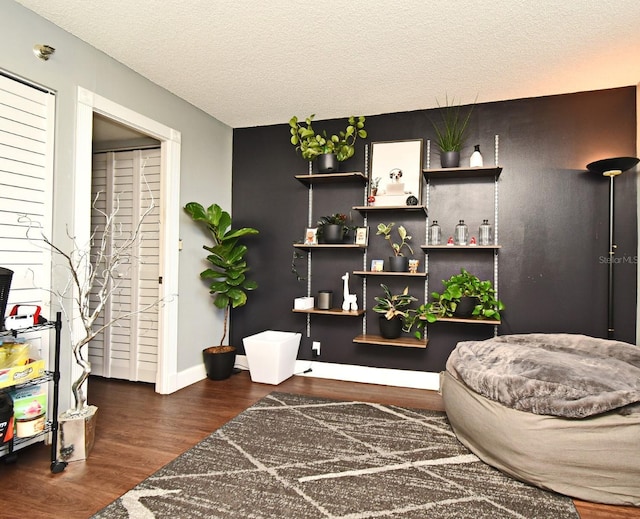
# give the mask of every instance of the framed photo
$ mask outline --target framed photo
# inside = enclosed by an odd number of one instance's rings
[[[357,229],[356,227],[355,238],[355,244],[360,245],[367,245],[368,241],[368,227],[358,227]]]
[[[307,228],[305,234],[304,245],[316,245],[318,244],[317,237],[317,228]]]
[[[371,143],[371,162],[369,183],[370,189],[369,196],[373,198],[373,203],[377,206],[391,206],[420,205],[423,180],[422,172],[423,154],[423,139],[412,139],[414,140],[379,142]]]
[[[384,267],[384,260],[376,259],[375,259],[371,261],[371,272],[382,272]]]

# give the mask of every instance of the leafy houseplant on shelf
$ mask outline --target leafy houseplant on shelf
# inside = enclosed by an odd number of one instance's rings
[[[418,299],[408,294],[408,287],[406,287],[401,294],[392,294],[386,285],[380,284],[384,292],[384,297],[378,296],[375,297],[376,305],[372,307],[373,311],[381,314],[379,324],[382,337],[390,339],[398,338],[401,335],[404,323],[403,319],[409,315],[408,307]]]
[[[408,235],[405,227],[401,225],[397,228],[398,236],[400,240],[399,242],[393,242],[391,234],[395,223],[393,222],[389,224],[380,223],[377,227],[376,235],[383,235],[384,237],[389,243],[394,253],[394,256],[389,257],[389,270],[393,272],[404,272],[408,271],[408,259],[402,252],[402,250],[405,246],[413,255],[413,250],[408,242],[413,238],[409,235]]]
[[[440,318],[453,317],[499,321],[501,317],[500,313],[505,307],[502,301],[496,299],[496,292],[490,280],[483,281],[463,268],[459,274],[453,275],[447,280],[443,280],[444,289],[442,293],[432,292],[433,301],[419,306],[416,310],[411,311],[410,315],[405,320],[404,331],[408,332],[416,325],[416,336],[420,339],[420,330],[426,322],[433,323]]]
[[[440,125],[433,123],[436,134],[436,143],[440,150],[441,166],[445,168],[458,167],[460,162],[460,152],[466,138],[466,133],[470,117],[473,110],[473,104],[465,115],[461,110],[461,106],[454,105],[453,97],[451,105],[447,96],[444,108],[437,104],[442,110],[441,121]]]
[[[291,136],[290,141],[307,161],[318,159],[318,169],[320,173],[332,173],[338,171],[338,163],[346,160],[353,156],[355,152],[354,146],[358,137],[367,138],[367,132],[364,128],[365,122],[365,116],[352,116],[348,118],[346,129],[335,134],[328,136],[326,131],[317,134],[312,124],[315,113],[306,118],[304,122],[300,122],[296,116],[292,117],[289,122]]]
[[[343,243],[348,234],[354,227],[347,224],[347,215],[342,213],[333,213],[335,214],[320,217],[317,223],[318,229],[318,237],[322,242],[336,244]]]
[[[210,281],[210,292],[214,298],[213,302],[216,307],[224,311],[223,332],[219,345],[203,349],[203,358],[209,379],[220,380],[227,378],[231,375],[235,363],[236,347],[222,344],[226,338],[230,309],[244,306],[247,301],[247,292],[257,288],[256,282],[245,278],[249,268],[244,258],[248,247],[238,242],[241,237],[259,233],[256,229],[248,227],[232,230],[232,219],[228,212],[222,210],[219,205],[213,204],[206,209],[198,203],[191,202],[185,205],[185,210],[195,222],[199,222],[210,232],[213,242],[212,246],[203,246],[209,253],[206,258],[212,265],[199,274],[202,279]]]

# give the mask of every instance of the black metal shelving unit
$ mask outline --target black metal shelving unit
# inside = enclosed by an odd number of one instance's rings
[[[27,333],[55,329],[54,370],[48,370],[40,377],[0,389],[0,393],[6,393],[10,391],[45,383],[53,382],[53,399],[51,413],[51,419],[47,420],[44,430],[33,436],[22,438],[14,438],[1,447],[7,451],[0,455],[5,462],[10,463],[16,460],[18,451],[26,444],[30,444],[34,438],[43,437],[51,432],[51,463],[50,468],[52,473],[60,473],[66,468],[67,462],[59,460],[57,457],[59,393],[60,367],[60,334],[62,325],[61,312],[57,312],[55,321],[50,321],[27,328],[0,332],[0,337],[16,336]]]

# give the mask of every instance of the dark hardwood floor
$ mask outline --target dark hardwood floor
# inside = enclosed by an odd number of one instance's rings
[[[89,402],[99,407],[95,447],[87,461],[70,463],[64,472],[54,475],[49,472],[50,449],[42,443],[21,450],[15,464],[0,463],[0,516],[5,519],[22,518],[38,519],[51,518],[87,518],[264,396],[273,391],[289,392],[338,399],[368,401],[437,410],[443,410],[440,395],[429,391],[344,382],[294,376],[278,386],[251,383],[248,372],[243,372],[224,381],[202,381],[170,395],[155,395],[152,385],[94,378],[90,379]],[[582,502],[575,502],[582,519],[640,519],[640,508],[608,506]]]

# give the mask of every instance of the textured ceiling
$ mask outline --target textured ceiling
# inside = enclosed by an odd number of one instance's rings
[[[294,114],[303,117],[315,112],[316,119],[406,111],[437,106],[447,96],[463,103],[484,102],[633,85],[640,83],[640,2],[636,0],[568,0],[495,0],[487,3],[480,0],[328,0],[302,3],[291,0],[135,0],[17,0],[21,4],[194,105],[234,128],[284,123]]]

